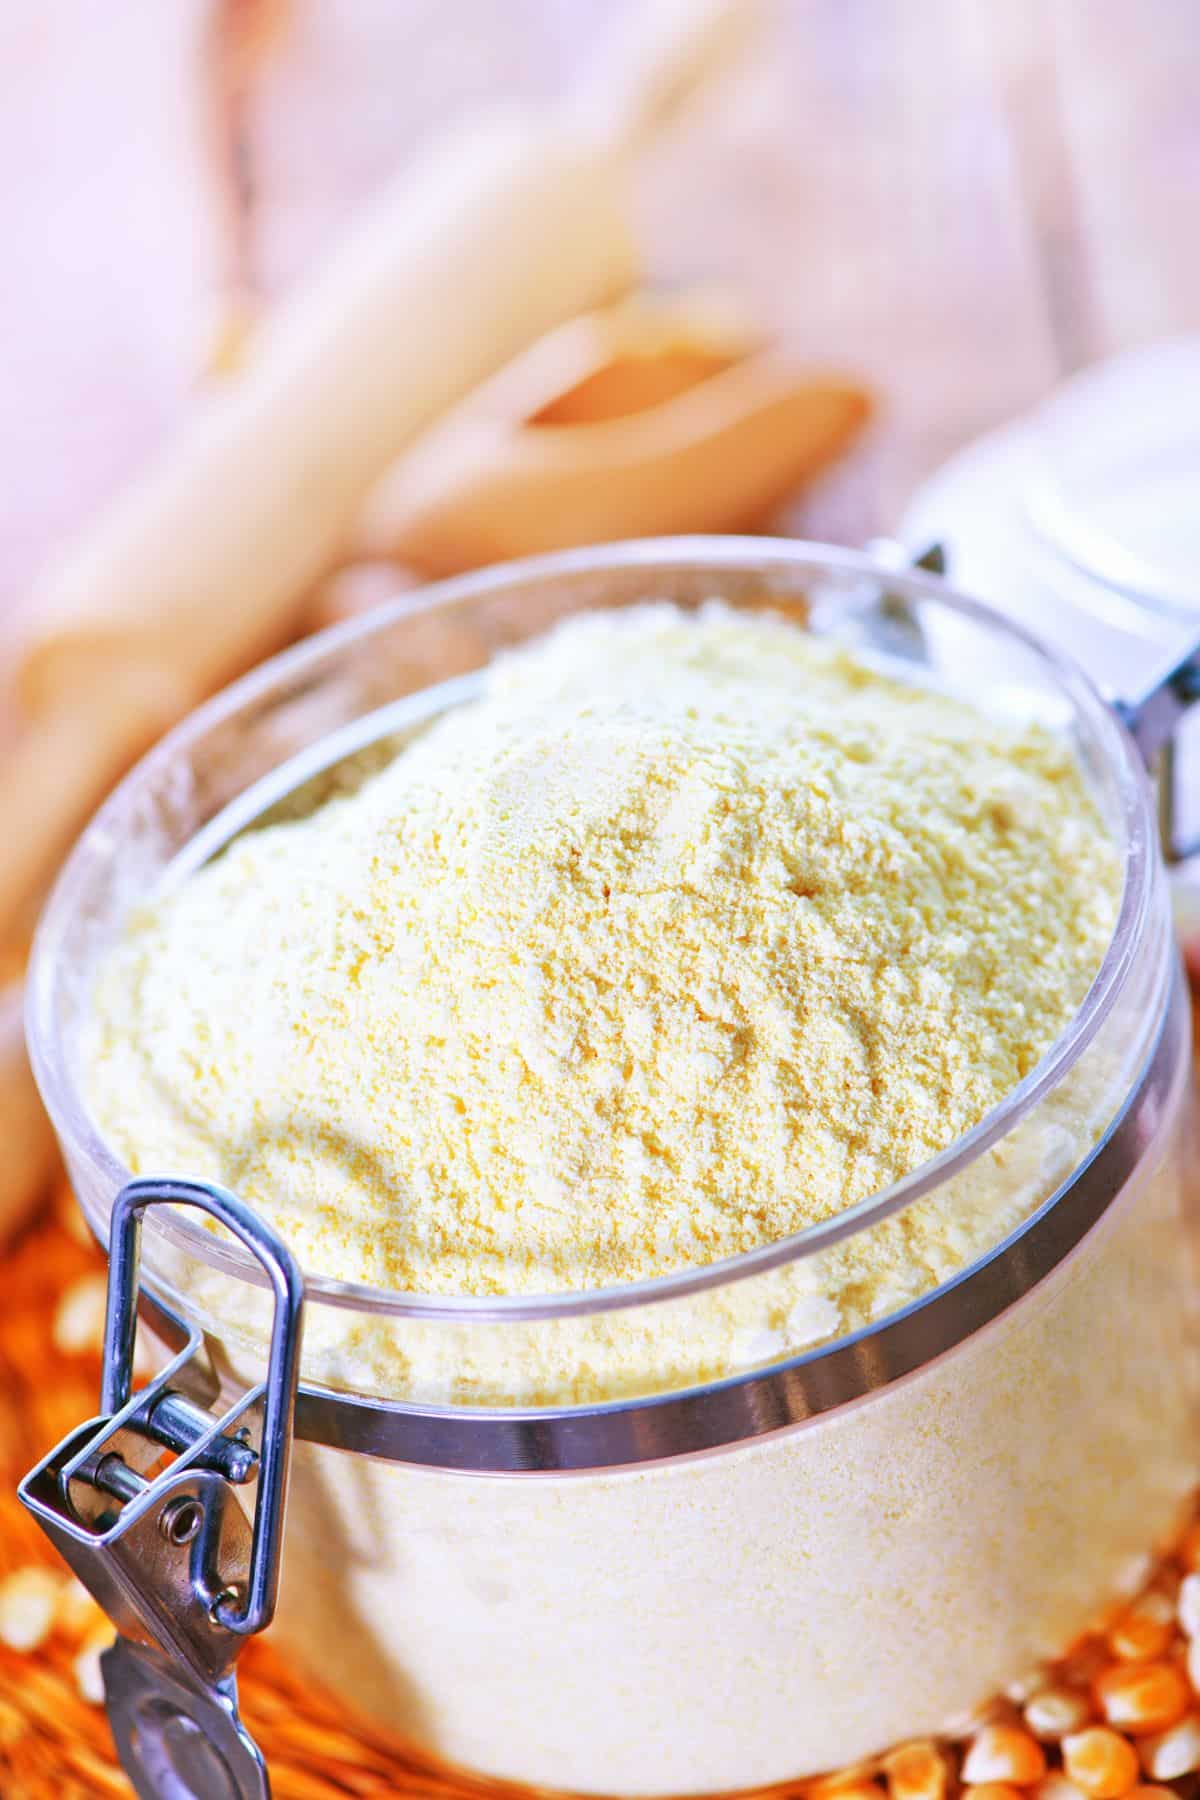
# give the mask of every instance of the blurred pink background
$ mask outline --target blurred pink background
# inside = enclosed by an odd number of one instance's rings
[[[962,441],[1029,405],[1071,367],[1130,343],[1200,324],[1200,105],[1200,6],[1186,0],[781,0],[767,40],[644,170],[639,204],[650,278],[730,277],[791,344],[866,374],[886,408],[868,443],[795,510],[795,528],[849,542],[890,527],[915,483]],[[401,162],[425,131],[488,94],[553,95],[588,65],[599,37],[631,0],[108,0],[46,0],[6,10],[0,30],[10,275],[0,291],[0,335],[8,355],[1,430],[0,605],[11,629],[34,569],[164,438],[200,380],[207,348],[237,288],[264,303],[305,272],[361,196]]]

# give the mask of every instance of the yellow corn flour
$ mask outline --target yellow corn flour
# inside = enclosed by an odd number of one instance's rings
[[[625,1282],[732,1255],[825,1219],[914,1169],[971,1127],[1026,1076],[1084,998],[1111,932],[1120,885],[1116,858],[1072,757],[1044,728],[1001,722],[927,687],[902,684],[782,620],[712,604],[692,614],[661,603],[579,617],[490,669],[482,697],[443,716],[356,791],[303,819],[252,831],[177,891],[139,910],[100,975],[87,1062],[89,1101],[102,1128],[135,1171],[192,1172],[223,1181],[282,1227],[307,1268],[378,1285],[441,1293],[529,1293]],[[844,1287],[871,1274],[842,1253]]]

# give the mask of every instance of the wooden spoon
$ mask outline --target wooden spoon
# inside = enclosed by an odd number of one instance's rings
[[[483,395],[426,436],[377,486],[364,509],[352,552],[371,561],[388,557],[436,577],[525,554],[632,536],[743,529],[761,522],[787,495],[841,452],[867,419],[871,404],[860,384],[839,375],[804,372],[778,353],[757,348],[745,323],[685,304],[642,301],[562,326],[489,384]]]

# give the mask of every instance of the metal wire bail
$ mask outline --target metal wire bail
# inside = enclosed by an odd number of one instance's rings
[[[112,1212],[101,1416],[74,1431],[22,1482],[19,1495],[75,1572],[114,1621],[120,1635],[102,1660],[109,1714],[122,1762],[142,1800],[260,1800],[270,1792],[264,1760],[238,1718],[234,1665],[244,1640],[270,1623],[277,1597],[303,1322],[304,1286],[301,1270],[285,1244],[231,1192],[205,1181],[134,1180],[119,1193]],[[145,1212],[154,1205],[195,1206],[234,1234],[260,1262],[274,1295],[267,1376],[218,1415],[197,1404],[202,1339],[195,1331],[154,1382],[133,1393],[133,1358],[138,1312],[141,1233]],[[252,1524],[236,1492],[257,1483]],[[176,1453],[164,1468],[164,1450]]]

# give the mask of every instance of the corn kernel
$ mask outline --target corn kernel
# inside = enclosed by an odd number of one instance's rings
[[[1030,1789],[1025,1790],[1029,1800],[1089,1800],[1083,1790],[1060,1771],[1054,1769]]]
[[[1147,1662],[1162,1654],[1171,1640],[1171,1627],[1161,1624],[1157,1618],[1149,1618],[1134,1613],[1119,1619],[1105,1639],[1111,1652],[1127,1663]]]
[[[1186,1635],[1190,1638],[1200,1635],[1200,1572],[1192,1572],[1186,1576],[1180,1587],[1177,1603],[1177,1615],[1179,1623]]]
[[[944,1757],[933,1742],[921,1741],[904,1746],[882,1759],[891,1800],[943,1800],[947,1786],[947,1769]]]
[[[106,1277],[102,1274],[88,1274],[78,1279],[61,1295],[53,1323],[53,1340],[56,1348],[64,1354],[73,1355],[99,1351],[102,1347],[106,1307]]]
[[[1021,1714],[1015,1705],[1004,1696],[999,1696],[955,1715],[943,1725],[941,1736],[951,1742],[964,1742],[974,1738],[985,1726],[997,1723],[1016,1724],[1020,1722]]]
[[[1044,1664],[1035,1666],[1020,1677],[1009,1683],[1004,1690],[1006,1697],[1018,1706],[1022,1706],[1037,1692],[1046,1686],[1049,1676],[1048,1668]]]
[[[12,1650],[28,1654],[38,1648],[53,1630],[56,1605],[64,1580],[52,1570],[40,1567],[28,1567],[14,1571],[0,1583],[0,1641]]]
[[[114,1642],[115,1632],[111,1625],[97,1627],[85,1640],[73,1660],[73,1671],[77,1689],[81,1697],[90,1704],[100,1706],[105,1702],[105,1690],[100,1660],[104,1652]]]
[[[71,1576],[63,1585],[57,1599],[55,1613],[55,1627],[71,1639],[78,1641],[98,1626],[105,1616],[97,1602],[77,1578]]]
[[[1064,1768],[1067,1776],[1093,1800],[1120,1800],[1138,1781],[1138,1760],[1130,1743],[1115,1731],[1105,1726],[1093,1726],[1066,1737],[1062,1745]]]
[[[1191,1698],[1186,1680],[1177,1667],[1164,1661],[1137,1665],[1116,1665],[1097,1678],[1094,1688],[1095,1697],[1107,1722],[1133,1735],[1149,1735],[1167,1730],[1185,1716]]]
[[[1046,1687],[1031,1698],[1024,1710],[1024,1722],[1040,1741],[1056,1742],[1066,1735],[1080,1730],[1092,1720],[1094,1710],[1089,1695],[1084,1691],[1063,1686]]]
[[[1040,1745],[1029,1731],[1020,1726],[989,1725],[980,1732],[967,1751],[962,1772],[964,1782],[970,1784],[1002,1783],[1023,1786],[1037,1782],[1046,1772],[1045,1755]]]
[[[1181,1579],[1176,1575],[1172,1580],[1169,1571],[1164,1570],[1156,1579],[1153,1585],[1145,1591],[1129,1609],[1130,1614],[1168,1624],[1173,1623],[1175,1603]]]
[[[1200,1715],[1193,1713],[1165,1732],[1140,1740],[1139,1753],[1143,1770],[1154,1782],[1169,1782],[1200,1769]]]
[[[1107,1646],[1114,1656],[1127,1661],[1153,1660],[1161,1656],[1170,1644],[1175,1620],[1175,1609],[1165,1595],[1151,1592],[1144,1595],[1118,1619],[1107,1634]]]

